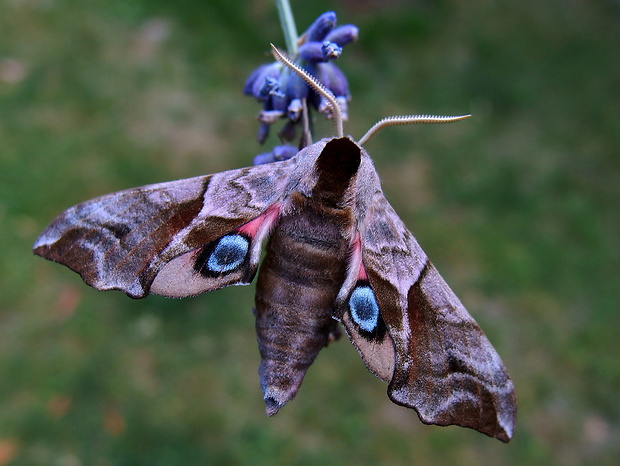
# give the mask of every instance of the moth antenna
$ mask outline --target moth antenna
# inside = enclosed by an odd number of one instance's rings
[[[270,44],[274,54],[277,59],[307,82],[314,90],[328,101],[332,111],[332,117],[334,124],[336,135],[339,138],[343,137],[343,122],[341,109],[333,93],[328,89],[313,76],[293,62],[289,58],[285,56],[272,44]]]
[[[362,146],[376,134],[380,130],[388,126],[427,123],[446,123],[459,121],[471,117],[468,113],[467,115],[455,116],[420,115],[415,115],[395,116],[384,118],[371,127],[363,137],[358,141],[358,145]]]

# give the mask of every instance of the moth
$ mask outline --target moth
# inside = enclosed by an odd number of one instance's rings
[[[249,284],[257,273],[262,244],[268,237],[265,256],[258,274],[255,303],[256,330],[261,360],[259,376],[268,415],[275,415],[297,392],[307,370],[321,349],[338,335],[340,322],[371,373],[389,383],[387,393],[392,402],[415,410],[424,424],[465,426],[507,442],[513,434],[517,407],[513,385],[495,349],[438,272],[386,199],[371,159],[362,145],[381,126],[406,122],[451,122],[462,117],[413,117],[382,120],[358,143],[342,135],[338,105],[326,89],[277,52],[278,58],[306,80],[331,103],[338,134],[307,146],[289,160],[126,190],[81,203],[64,212],[49,224],[34,243],[34,253],[69,267],[80,275],[87,284],[99,290],[119,289],[134,299],[153,294],[176,298],[187,297],[227,286]]]

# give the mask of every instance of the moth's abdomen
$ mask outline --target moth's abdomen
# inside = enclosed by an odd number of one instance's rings
[[[335,333],[337,322],[332,318],[334,302],[345,277],[348,248],[348,240],[342,236],[351,217],[345,211],[333,209],[320,211],[306,207],[300,215],[282,217],[268,244],[266,256],[259,273],[256,296],[256,326],[258,343],[262,360],[259,372],[268,415],[273,415],[288,401],[295,396],[307,369],[320,351]]]

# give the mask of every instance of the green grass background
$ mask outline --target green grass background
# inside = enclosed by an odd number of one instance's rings
[[[514,380],[519,401],[519,418],[513,441],[506,445],[465,428],[423,426],[414,412],[390,403],[383,383],[369,373],[346,338],[322,351],[296,398],[274,418],[266,418],[256,372],[259,363],[252,318],[253,287],[235,287],[180,301],[153,297],[135,302],[118,292],[98,292],[84,285],[76,274],[32,255],[29,248],[42,228],[64,209],[83,200],[124,188],[245,166],[261,150],[255,141],[257,104],[240,93],[247,74],[268,59],[268,42],[284,45],[272,1],[2,0],[0,10],[0,465],[341,464],[506,464],[617,465],[620,461],[619,261],[620,217],[620,3],[611,0],[573,1],[292,1],[300,32],[321,12],[334,8],[341,24],[352,22],[360,28],[360,42],[347,47],[339,63],[349,78],[353,96],[346,131],[359,138],[381,116],[409,113],[474,114],[474,118],[455,125],[387,129],[368,144],[390,201],[497,348]],[[323,124],[320,135],[330,135],[330,125]]]

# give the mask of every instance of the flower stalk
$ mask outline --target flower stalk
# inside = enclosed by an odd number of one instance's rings
[[[293,56],[297,55],[298,49],[297,44],[298,36],[295,22],[290,4],[288,0],[276,0],[277,10],[278,8],[279,17],[283,33],[286,45],[287,52],[289,56]]]

